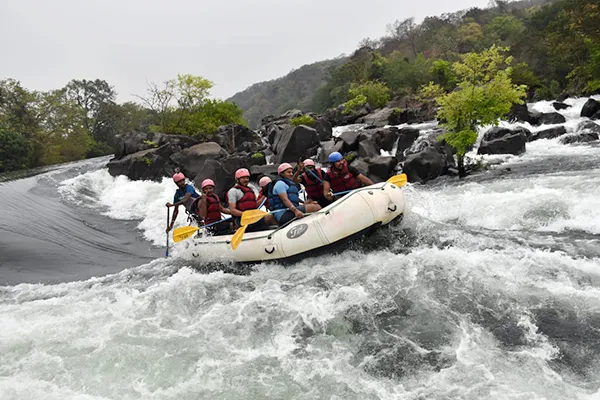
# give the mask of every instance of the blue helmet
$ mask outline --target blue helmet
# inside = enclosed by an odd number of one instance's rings
[[[339,161],[343,159],[343,156],[338,152],[333,152],[329,155],[328,160],[329,163],[333,163]]]

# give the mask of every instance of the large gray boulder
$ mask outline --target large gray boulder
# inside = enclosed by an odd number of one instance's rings
[[[587,100],[587,101],[582,108],[580,115],[582,117],[595,118],[595,116],[599,111],[600,113],[600,102],[594,99],[591,98]]]
[[[597,124],[591,121],[583,121],[578,125],[574,134],[570,135],[566,135],[561,138],[560,141],[563,144],[567,144],[587,142],[595,141],[599,139],[600,133],[600,125]]]
[[[389,177],[393,175],[398,162],[397,158],[392,156],[379,156],[375,157],[369,158],[364,161],[368,164],[367,176],[376,183],[382,182],[386,181]]]
[[[394,108],[384,107],[385,108],[378,109],[360,119],[360,122],[364,123],[371,126],[378,127],[383,127],[390,124],[390,118],[394,112]]]
[[[229,153],[222,148],[217,142],[207,142],[205,143],[201,143],[185,149],[182,151],[172,155],[171,158],[172,162],[179,167],[181,171],[190,179],[194,179],[197,175],[203,171],[203,165],[206,160],[220,160],[229,156]]]
[[[127,155],[135,153],[144,150],[156,148],[160,147],[159,142],[163,134],[159,133],[149,133],[136,131],[124,133],[115,135],[114,144],[115,157],[119,159]]]
[[[378,157],[380,153],[376,144],[374,140],[369,139],[359,142],[358,149],[358,153],[359,157],[366,158]]]
[[[173,170],[174,166],[169,157],[175,152],[179,150],[179,147],[171,144],[166,144],[160,147],[148,149],[125,155],[119,159],[115,158],[111,159],[107,165],[109,174],[112,176],[124,175],[133,180],[160,180],[162,177],[171,175]]]
[[[524,153],[526,149],[525,145],[526,143],[526,137],[521,133],[509,133],[499,138],[488,141],[483,140],[478,149],[478,154],[511,154],[518,155]]]
[[[407,176],[409,182],[426,182],[442,175],[447,167],[446,159],[446,155],[441,153],[437,147],[429,146],[419,153],[408,155],[404,163],[403,171]]]
[[[343,141],[336,142],[332,140],[321,143],[321,148],[319,152],[318,161],[319,163],[323,164],[328,162],[328,156],[333,152],[342,152]]]
[[[273,148],[275,155],[275,165],[284,162],[296,161],[316,154],[320,144],[317,132],[315,129],[304,125],[300,125],[295,127],[289,127],[277,133],[274,141]]]
[[[556,138],[563,135],[567,133],[565,126],[560,126],[547,129],[532,133],[532,135],[529,141],[533,141],[541,139],[551,139]]]
[[[537,120],[537,125],[552,124],[561,124],[566,122],[566,120],[564,116],[556,112],[551,112],[553,113],[544,113],[540,114]]]
[[[332,137],[332,127],[331,123],[327,120],[323,118],[320,118],[315,121],[314,128],[317,131],[318,137],[321,142],[324,141],[330,140]]]
[[[410,127],[403,127],[398,132],[398,142],[396,154],[396,158],[401,161],[405,159],[405,151],[411,147],[419,136],[420,132],[418,129]]]
[[[261,148],[260,138],[256,133],[244,125],[236,124],[231,124],[229,125],[221,126],[217,132],[209,136],[208,140],[211,142],[216,142],[224,149],[231,153],[238,151],[248,151],[249,147],[248,143],[257,143],[257,148]]]
[[[361,138],[362,132],[357,130],[346,130],[339,135],[335,140],[338,141],[342,141],[342,150],[344,153],[352,151],[358,151],[358,144]]]

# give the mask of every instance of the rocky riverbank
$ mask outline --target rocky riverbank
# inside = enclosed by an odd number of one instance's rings
[[[435,109],[430,105],[401,100],[389,103],[385,108],[373,110],[367,105],[350,114],[345,114],[341,108],[331,109],[322,115],[291,110],[280,116],[263,117],[261,127],[255,132],[242,125],[223,125],[216,134],[200,139],[188,136],[138,132],[131,132],[117,135],[115,147],[115,156],[108,164],[110,175],[125,175],[134,180],[157,180],[171,175],[177,167],[198,186],[203,179],[209,177],[216,181],[216,192],[221,195],[234,184],[233,176],[236,169],[243,167],[249,168],[254,181],[265,175],[275,176],[277,165],[282,162],[294,162],[311,156],[321,163],[326,163],[329,152],[340,151],[353,166],[376,182],[382,181],[401,170],[407,174],[410,182],[424,182],[446,174],[456,174],[453,149],[439,137],[445,133],[435,122]],[[582,142],[598,141],[600,126],[592,120],[600,119],[600,103],[590,97],[579,114],[583,119],[573,129],[565,127],[566,118],[560,112],[569,111],[570,105],[559,101],[552,104],[556,111],[542,113],[531,110],[525,105],[515,105],[506,119],[516,124],[512,128],[494,127],[484,133],[477,149],[477,154],[520,154],[525,153],[527,142],[560,137],[560,142],[566,145]],[[305,115],[310,117],[306,125],[295,125],[294,120]]]

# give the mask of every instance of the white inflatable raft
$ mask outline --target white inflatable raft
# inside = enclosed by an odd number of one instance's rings
[[[257,262],[271,260],[283,260],[309,256],[316,252],[334,244],[351,238],[388,224],[403,215],[405,206],[403,189],[391,183],[383,182],[355,190],[328,206],[319,211],[294,220],[285,225],[268,230],[256,232],[246,232],[241,242],[235,251],[231,248],[232,235],[214,236],[197,236],[187,241],[185,245],[194,247],[193,253],[205,252],[222,255],[223,260],[233,260],[237,262]]]

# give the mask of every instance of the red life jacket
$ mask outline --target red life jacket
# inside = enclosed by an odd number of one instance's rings
[[[244,193],[243,197],[237,202],[236,207],[239,211],[244,211],[253,209],[257,209],[256,196],[253,189],[249,187],[236,184],[234,187],[240,190]]]
[[[348,190],[352,190],[360,187],[360,183],[349,171],[347,161],[344,160],[342,170],[339,172],[334,170],[333,165],[327,172],[327,174],[330,179],[330,186],[334,193],[342,192]]]
[[[303,181],[304,179],[306,193],[308,198],[315,200],[325,197],[323,195],[323,184],[320,182],[323,180],[323,174],[321,168],[315,168],[314,172],[321,180],[321,181],[317,180],[313,175],[307,172],[303,173]]]
[[[215,194],[209,195],[211,196],[206,196],[207,208],[207,214],[204,220],[205,224],[210,224],[222,220],[221,211],[221,207],[219,198]]]

